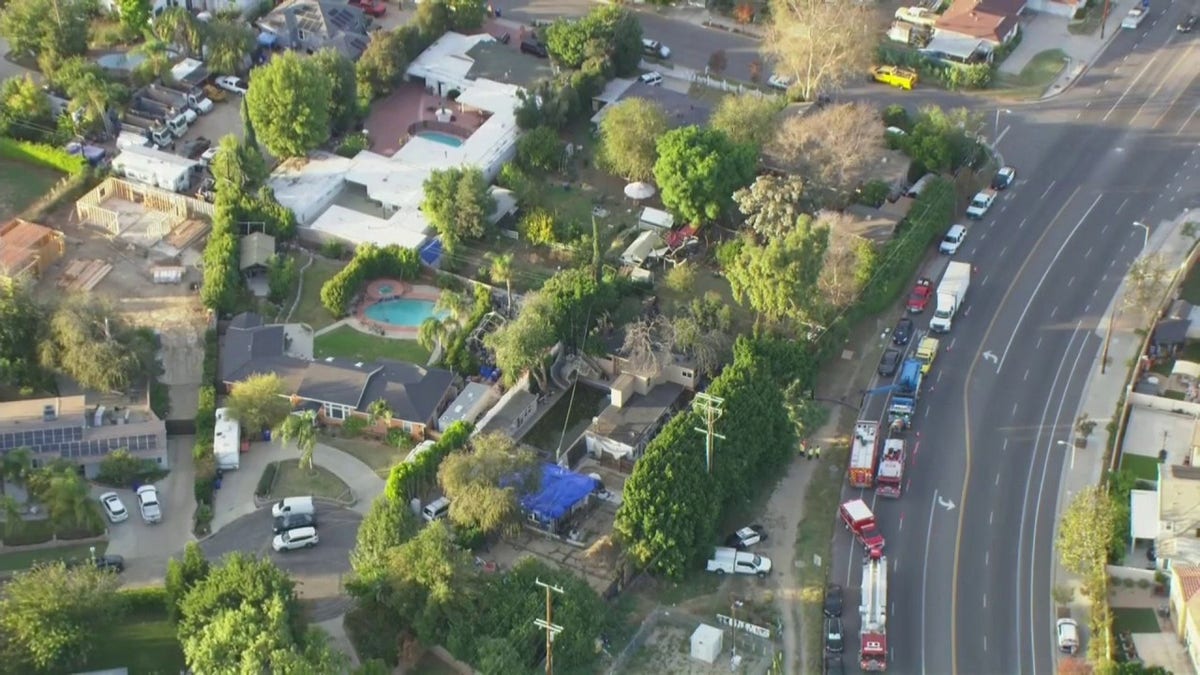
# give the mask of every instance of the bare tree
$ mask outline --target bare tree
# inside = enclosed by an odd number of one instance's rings
[[[652,377],[658,375],[671,360],[675,344],[674,330],[670,322],[661,314],[652,318],[638,320],[627,326],[621,352],[625,355],[626,362],[623,369],[641,376]]]
[[[799,217],[803,214],[804,182],[799,176],[789,176],[783,177],[767,174],[758,177],[751,186],[739,190],[732,195],[740,211],[746,218],[746,224],[763,240],[783,237],[795,227]]]
[[[827,107],[810,115],[789,117],[781,124],[770,152],[771,158],[782,166],[803,176],[810,189],[828,193],[843,194],[861,185],[871,170],[883,157],[885,150],[881,120],[878,113],[872,106],[852,103]],[[853,5],[857,3],[834,3],[830,6],[845,4]]]
[[[876,252],[870,242],[845,231],[851,217],[840,213],[822,212],[819,216],[820,220],[829,226],[831,233],[829,247],[826,251],[818,281],[819,294],[832,309],[842,309],[851,303],[868,279],[873,268]]]
[[[865,77],[877,44],[878,17],[866,2],[829,2],[825,0],[773,0],[771,14],[772,22],[764,42],[764,50],[776,63],[776,74],[792,78],[805,100],[813,100],[819,92],[836,88],[850,79]]]

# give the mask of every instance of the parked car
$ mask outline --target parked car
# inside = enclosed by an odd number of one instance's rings
[[[350,5],[358,8],[366,15],[372,17],[383,17],[386,13],[386,4],[381,0],[349,0]]]
[[[231,93],[242,95],[246,94],[248,90],[248,84],[240,78],[233,76],[220,76],[215,79],[216,85],[220,88]]]
[[[939,252],[948,255],[952,255],[956,253],[965,238],[966,230],[965,226],[960,224],[955,224],[949,230],[939,245]]]
[[[892,332],[892,343],[902,346],[907,344],[913,335],[914,323],[910,318],[904,317],[898,321]]]
[[[768,536],[762,525],[752,525],[742,528],[731,534],[726,538],[725,545],[739,550],[743,550],[753,545],[767,540]]]
[[[641,82],[651,86],[660,86],[663,82],[663,77],[661,73],[654,71],[653,71],[642,74],[639,78]]]
[[[826,617],[840,617],[843,612],[844,599],[842,586],[835,584],[828,584],[825,589],[823,608],[823,612]]]
[[[895,66],[884,65],[872,68],[870,72],[870,80],[877,82],[882,83],[905,90],[913,90],[919,79],[918,75],[915,71]]]
[[[125,568],[124,559],[121,555],[107,554],[86,558],[74,558],[64,561],[65,566],[69,568],[89,565],[93,565],[103,571],[110,571],[115,573],[119,573],[123,572]]]
[[[989,188],[981,191],[976,194],[972,200],[966,211],[967,217],[973,219],[980,219],[988,212],[994,203],[997,196],[997,191]]]
[[[996,174],[993,178],[991,184],[992,189],[997,190],[1003,190],[1008,188],[1015,181],[1015,168],[1011,166],[1004,166],[998,170]]]
[[[916,314],[922,313],[928,305],[933,295],[933,283],[931,279],[924,277],[920,277],[916,282],[910,294],[907,304],[907,308],[908,312]]]
[[[212,84],[206,84],[203,88],[206,97],[215,103],[216,102],[223,102],[227,100],[227,95],[226,91],[219,87]]]
[[[205,137],[201,136],[191,140],[185,141],[181,147],[180,155],[190,159],[196,159],[200,158],[209,150],[213,148],[212,141]]]
[[[843,652],[844,648],[844,642],[842,620],[838,617],[829,617],[825,619],[825,651],[834,654],[839,654]]]
[[[1190,33],[1194,28],[1198,20],[1198,16],[1194,14],[1188,14],[1177,26],[1177,31],[1180,33]]]
[[[273,549],[278,552],[282,552],[304,548],[310,548],[319,544],[319,538],[316,529],[312,527],[303,527],[285,531],[275,536],[272,543]]]
[[[521,41],[520,52],[532,55],[539,58],[549,58],[548,50],[545,45],[535,40],[529,39]]]
[[[642,39],[643,50],[646,55],[662,59],[668,59],[671,54],[670,48],[657,41],[648,39]]]
[[[99,497],[108,520],[112,523],[122,522],[128,519],[129,514],[118,495],[114,492],[106,492]]]
[[[1074,654],[1079,648],[1079,638],[1078,625],[1075,620],[1068,618],[1059,618],[1056,623],[1056,639],[1059,650],[1064,653],[1069,654]]]
[[[785,91],[789,89],[792,83],[791,78],[778,75],[773,75],[768,78],[768,86],[778,90]]]
[[[147,524],[159,523],[162,519],[162,514],[156,488],[152,485],[144,485],[138,488],[136,492],[139,504],[139,508],[143,519]]]
[[[902,354],[899,349],[889,348],[883,353],[877,369],[878,374],[882,377],[889,377],[894,376],[900,363]]]
[[[303,527],[315,527],[317,523],[315,514],[301,513],[278,516],[273,519],[273,534],[279,534],[286,531]]]

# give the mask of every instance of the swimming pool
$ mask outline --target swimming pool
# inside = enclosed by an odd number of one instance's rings
[[[459,147],[463,145],[464,141],[460,138],[446,133],[435,131],[427,131],[418,132],[416,136],[441,144],[451,147]]]
[[[416,328],[426,319],[437,314],[434,309],[435,305],[434,301],[403,298],[397,298],[378,302],[365,308],[364,314],[368,319],[391,325]]]

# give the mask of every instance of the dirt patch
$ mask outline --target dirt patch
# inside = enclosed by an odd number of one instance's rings
[[[775,654],[775,647],[771,642],[740,631],[735,635],[731,629],[718,623],[715,617],[704,618],[676,610],[659,609],[647,617],[626,652],[622,653],[612,672],[619,673],[664,673],[698,675],[713,675],[732,672],[758,673],[766,672]],[[721,648],[714,662],[710,664],[691,656],[691,635],[701,623],[722,628]]]

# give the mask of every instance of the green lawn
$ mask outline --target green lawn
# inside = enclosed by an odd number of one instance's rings
[[[571,441],[591,423],[592,418],[599,414],[608,404],[608,393],[583,385],[576,385],[573,401],[571,391],[564,394],[539,420],[521,441],[548,452],[554,452],[559,446],[560,441],[565,442]]]
[[[406,443],[404,448],[396,448],[382,442],[360,438],[354,439],[330,436],[321,436],[320,441],[355,457],[371,468],[382,477],[386,478],[392,466],[403,459],[411,449],[411,444]]]
[[[1112,611],[1114,616],[1113,627],[1114,634],[1123,631],[1128,631],[1132,633],[1159,633],[1160,629],[1154,610],[1147,608],[1126,608],[1114,607]]]
[[[395,339],[371,335],[361,332],[351,326],[343,325],[329,332],[316,337],[314,343],[314,357],[318,359],[331,356],[349,358],[365,361],[373,361],[383,358],[413,363],[424,366],[430,358],[430,353],[414,340]]]
[[[51,170],[25,163],[6,159],[0,159],[0,221],[6,221],[22,212],[50,189],[63,175]]]
[[[1159,463],[1156,457],[1152,457],[1130,453],[1124,453],[1121,459],[1121,468],[1129,470],[1139,479],[1157,482],[1158,476],[1158,469]]]
[[[335,263],[318,257],[314,259],[313,264],[304,272],[300,300],[290,320],[297,323],[306,323],[315,330],[331,324],[335,320],[320,302],[320,292],[322,285],[342,268],[343,263]]]
[[[0,571],[8,572],[28,569],[35,564],[74,558],[86,558],[90,556],[90,549],[92,545],[81,545],[77,544],[41,550],[17,551],[0,555]],[[99,542],[95,544],[96,555],[103,555],[107,548],[107,542]]]
[[[1037,99],[1044,95],[1045,91],[1058,77],[1066,66],[1068,59],[1065,53],[1059,49],[1050,49],[1039,53],[1032,58],[1017,75],[1002,74],[995,80],[994,91],[1007,97],[1025,99]]]
[[[290,496],[309,495],[334,499],[346,499],[351,491],[344,482],[331,472],[317,465],[311,469],[299,467],[299,459],[277,462],[278,470],[271,492],[271,498],[281,498]]]
[[[96,670],[126,668],[132,675],[168,674],[173,675],[184,671],[186,666],[183,654],[177,638],[175,628],[168,621],[164,611],[155,616],[141,615],[130,616],[113,628],[110,634],[98,644],[87,662],[87,670]]]

